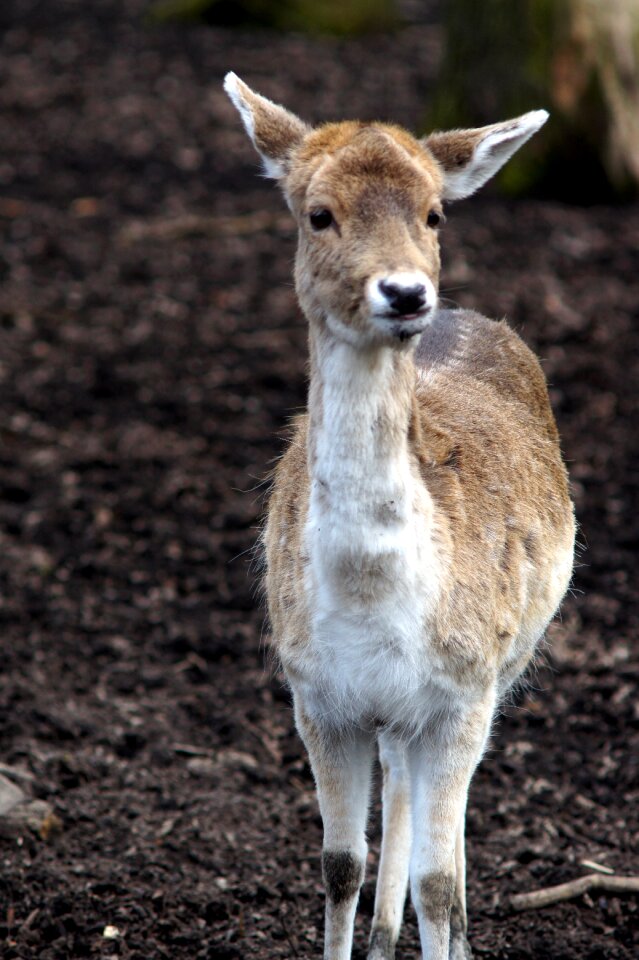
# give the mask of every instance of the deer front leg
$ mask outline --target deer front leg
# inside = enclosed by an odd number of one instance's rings
[[[329,960],[350,960],[352,944],[354,920],[359,893],[364,877],[367,848],[365,836],[374,742],[373,734],[351,727],[345,729],[325,728],[319,724],[305,707],[300,696],[295,694],[295,712],[297,726],[308,752],[316,784],[324,831],[322,858],[322,868],[326,894],[324,959]]]
[[[460,844],[463,840],[463,827],[468,789],[473,772],[483,753],[494,709],[494,698],[492,694],[468,709],[463,706],[455,716],[446,716],[435,730],[428,730],[420,741],[411,744],[409,748],[412,793],[413,833],[410,873],[412,899],[418,916],[423,960],[465,960],[471,955],[465,932],[464,866],[460,858]]]
[[[406,747],[403,741],[387,731],[379,733],[379,751],[383,777],[383,792],[382,796],[383,826],[382,845],[376,891],[374,916],[369,949],[368,960],[392,960],[402,920],[408,880],[411,840],[410,782]]]

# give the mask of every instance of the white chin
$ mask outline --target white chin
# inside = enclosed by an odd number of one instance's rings
[[[403,343],[413,340],[421,335],[429,325],[432,319],[433,310],[412,317],[390,318],[386,316],[375,316],[371,318],[376,330],[383,335]]]

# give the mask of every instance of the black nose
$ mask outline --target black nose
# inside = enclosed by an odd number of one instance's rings
[[[396,314],[404,316],[419,312],[424,307],[426,300],[426,287],[422,284],[417,284],[410,286],[403,286],[396,284],[379,281],[379,289],[388,301],[389,305]]]

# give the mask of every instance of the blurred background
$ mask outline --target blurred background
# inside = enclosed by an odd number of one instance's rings
[[[269,657],[256,550],[269,470],[283,449],[287,420],[306,403],[306,332],[291,283],[296,229],[274,184],[261,178],[257,158],[220,84],[227,69],[312,123],[350,117],[396,121],[414,131],[488,123],[543,106],[552,119],[485,192],[450,208],[443,234],[442,300],[508,319],[542,358],[570,470],[582,544],[572,592],[550,634],[530,686],[505,712],[472,787],[468,814],[470,939],[477,956],[499,960],[551,956],[559,960],[630,960],[638,954],[637,898],[597,894],[518,916],[507,907],[509,894],[576,878],[596,864],[623,875],[635,871],[639,844],[638,580],[639,378],[639,4],[634,0],[422,0],[282,0],[47,0],[5,0],[0,7],[0,744],[0,954],[12,958],[265,958],[320,955],[323,902],[319,861],[321,829],[310,772],[293,727],[288,695]],[[364,958],[375,887],[369,878],[363,890],[354,957]],[[416,957],[418,937],[409,906],[401,954]],[[369,877],[374,876],[379,828],[373,824]]]

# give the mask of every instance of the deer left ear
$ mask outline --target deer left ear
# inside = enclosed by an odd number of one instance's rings
[[[456,200],[471,195],[493,176],[527,140],[542,127],[550,115],[544,110],[536,110],[514,119],[480,128],[433,133],[421,140],[422,145],[428,149],[439,163],[444,176],[443,199]]]
[[[310,127],[289,111],[255,92],[232,72],[228,72],[224,81],[225,90],[239,112],[245,127],[255,147],[262,158],[266,175],[279,180],[287,172],[291,153],[310,131]]]

